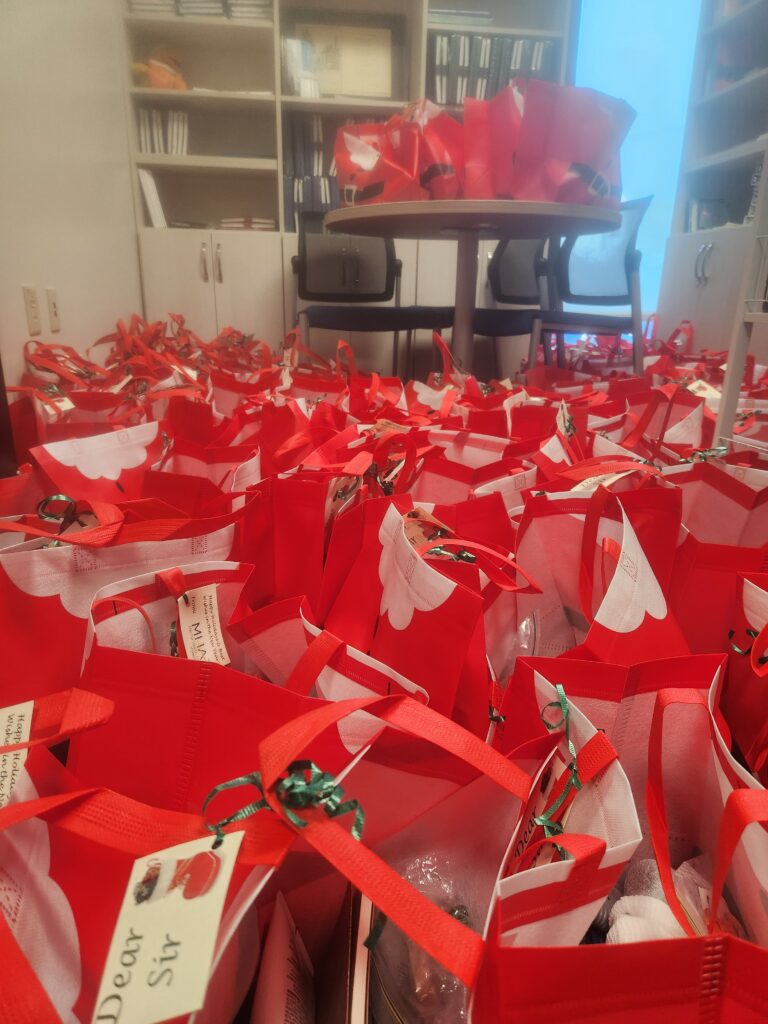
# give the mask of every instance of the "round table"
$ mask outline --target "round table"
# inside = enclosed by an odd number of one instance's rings
[[[471,370],[473,351],[473,328],[480,238],[493,239],[527,239],[607,232],[621,226],[621,214],[617,211],[593,206],[508,200],[453,200],[449,201],[420,201],[373,204],[341,208],[325,215],[325,226],[335,232],[398,239],[458,239],[458,254],[455,295],[455,310],[452,347],[457,362],[467,371]]]

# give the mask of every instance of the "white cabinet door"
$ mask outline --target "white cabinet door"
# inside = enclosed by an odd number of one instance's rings
[[[144,228],[139,230],[139,239],[145,316],[147,320],[167,320],[169,313],[182,313],[190,328],[205,340],[211,340],[217,333],[217,326],[213,271],[211,256],[211,235],[208,231],[184,229],[160,229]]]
[[[727,349],[731,342],[732,333],[741,308],[740,292],[747,259],[752,250],[753,241],[751,229],[745,231],[738,228],[723,228],[700,233],[711,247],[702,259],[702,274],[706,280],[702,286],[695,325],[696,332],[695,343],[697,348]]]
[[[658,334],[661,339],[668,338],[682,319],[689,319],[695,326],[695,348],[727,349],[739,313],[740,291],[746,261],[751,250],[754,236],[751,227],[727,227],[672,236],[668,239],[658,311]]]
[[[239,231],[215,231],[211,232],[213,277],[215,282],[216,311],[219,331],[230,326],[267,342],[274,351],[278,350],[285,336],[282,237],[278,232]]]

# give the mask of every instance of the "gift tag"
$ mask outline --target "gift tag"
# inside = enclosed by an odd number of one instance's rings
[[[30,735],[34,704],[34,700],[0,709],[0,743],[4,746],[10,746],[28,741]],[[8,802],[21,770],[26,760],[29,751],[22,749],[0,754],[0,808],[4,807]]]
[[[427,512],[419,506],[404,515],[403,521],[405,534],[411,545],[417,547],[443,536],[452,536],[452,531],[443,523]]]
[[[217,663],[224,666],[231,664],[221,630],[216,584],[211,584],[206,586],[187,591],[178,601],[180,631],[182,636],[186,653],[190,659]]]
[[[567,437],[574,433],[573,422],[568,411],[568,407],[565,401],[562,399],[557,413],[556,424],[557,430],[562,436]]]
[[[211,835],[139,858],[134,863],[110,944],[91,1023],[118,1021],[122,1024],[155,1024],[200,1010],[204,1002],[221,918],[229,884],[244,832],[228,833],[222,845],[214,851]]]

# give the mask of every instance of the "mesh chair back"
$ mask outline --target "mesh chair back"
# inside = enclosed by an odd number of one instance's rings
[[[639,228],[653,196],[621,203],[622,223],[615,231],[592,235],[570,236],[564,240],[556,260],[556,276],[559,299],[572,304],[622,306],[631,305],[630,286],[630,274],[635,262],[634,256]]]
[[[490,262],[488,272],[492,295],[495,301],[509,304],[530,306],[540,304],[539,286],[538,281],[546,240],[525,239],[523,240],[503,240],[497,245]]]
[[[302,300],[322,302],[364,303],[389,301],[394,295],[396,275],[396,261],[393,241],[389,239],[371,238],[321,233],[317,232],[317,214],[301,214],[299,229],[298,294]]]

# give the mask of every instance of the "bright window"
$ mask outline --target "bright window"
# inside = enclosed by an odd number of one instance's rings
[[[666,239],[669,233],[676,191],[701,0],[643,0],[639,3],[618,0],[583,0],[575,82],[625,99],[638,113],[622,151],[623,194],[628,199],[651,194],[655,197],[641,227],[638,245],[643,255],[641,267],[641,290],[643,310],[650,313],[656,309],[663,264]]]

